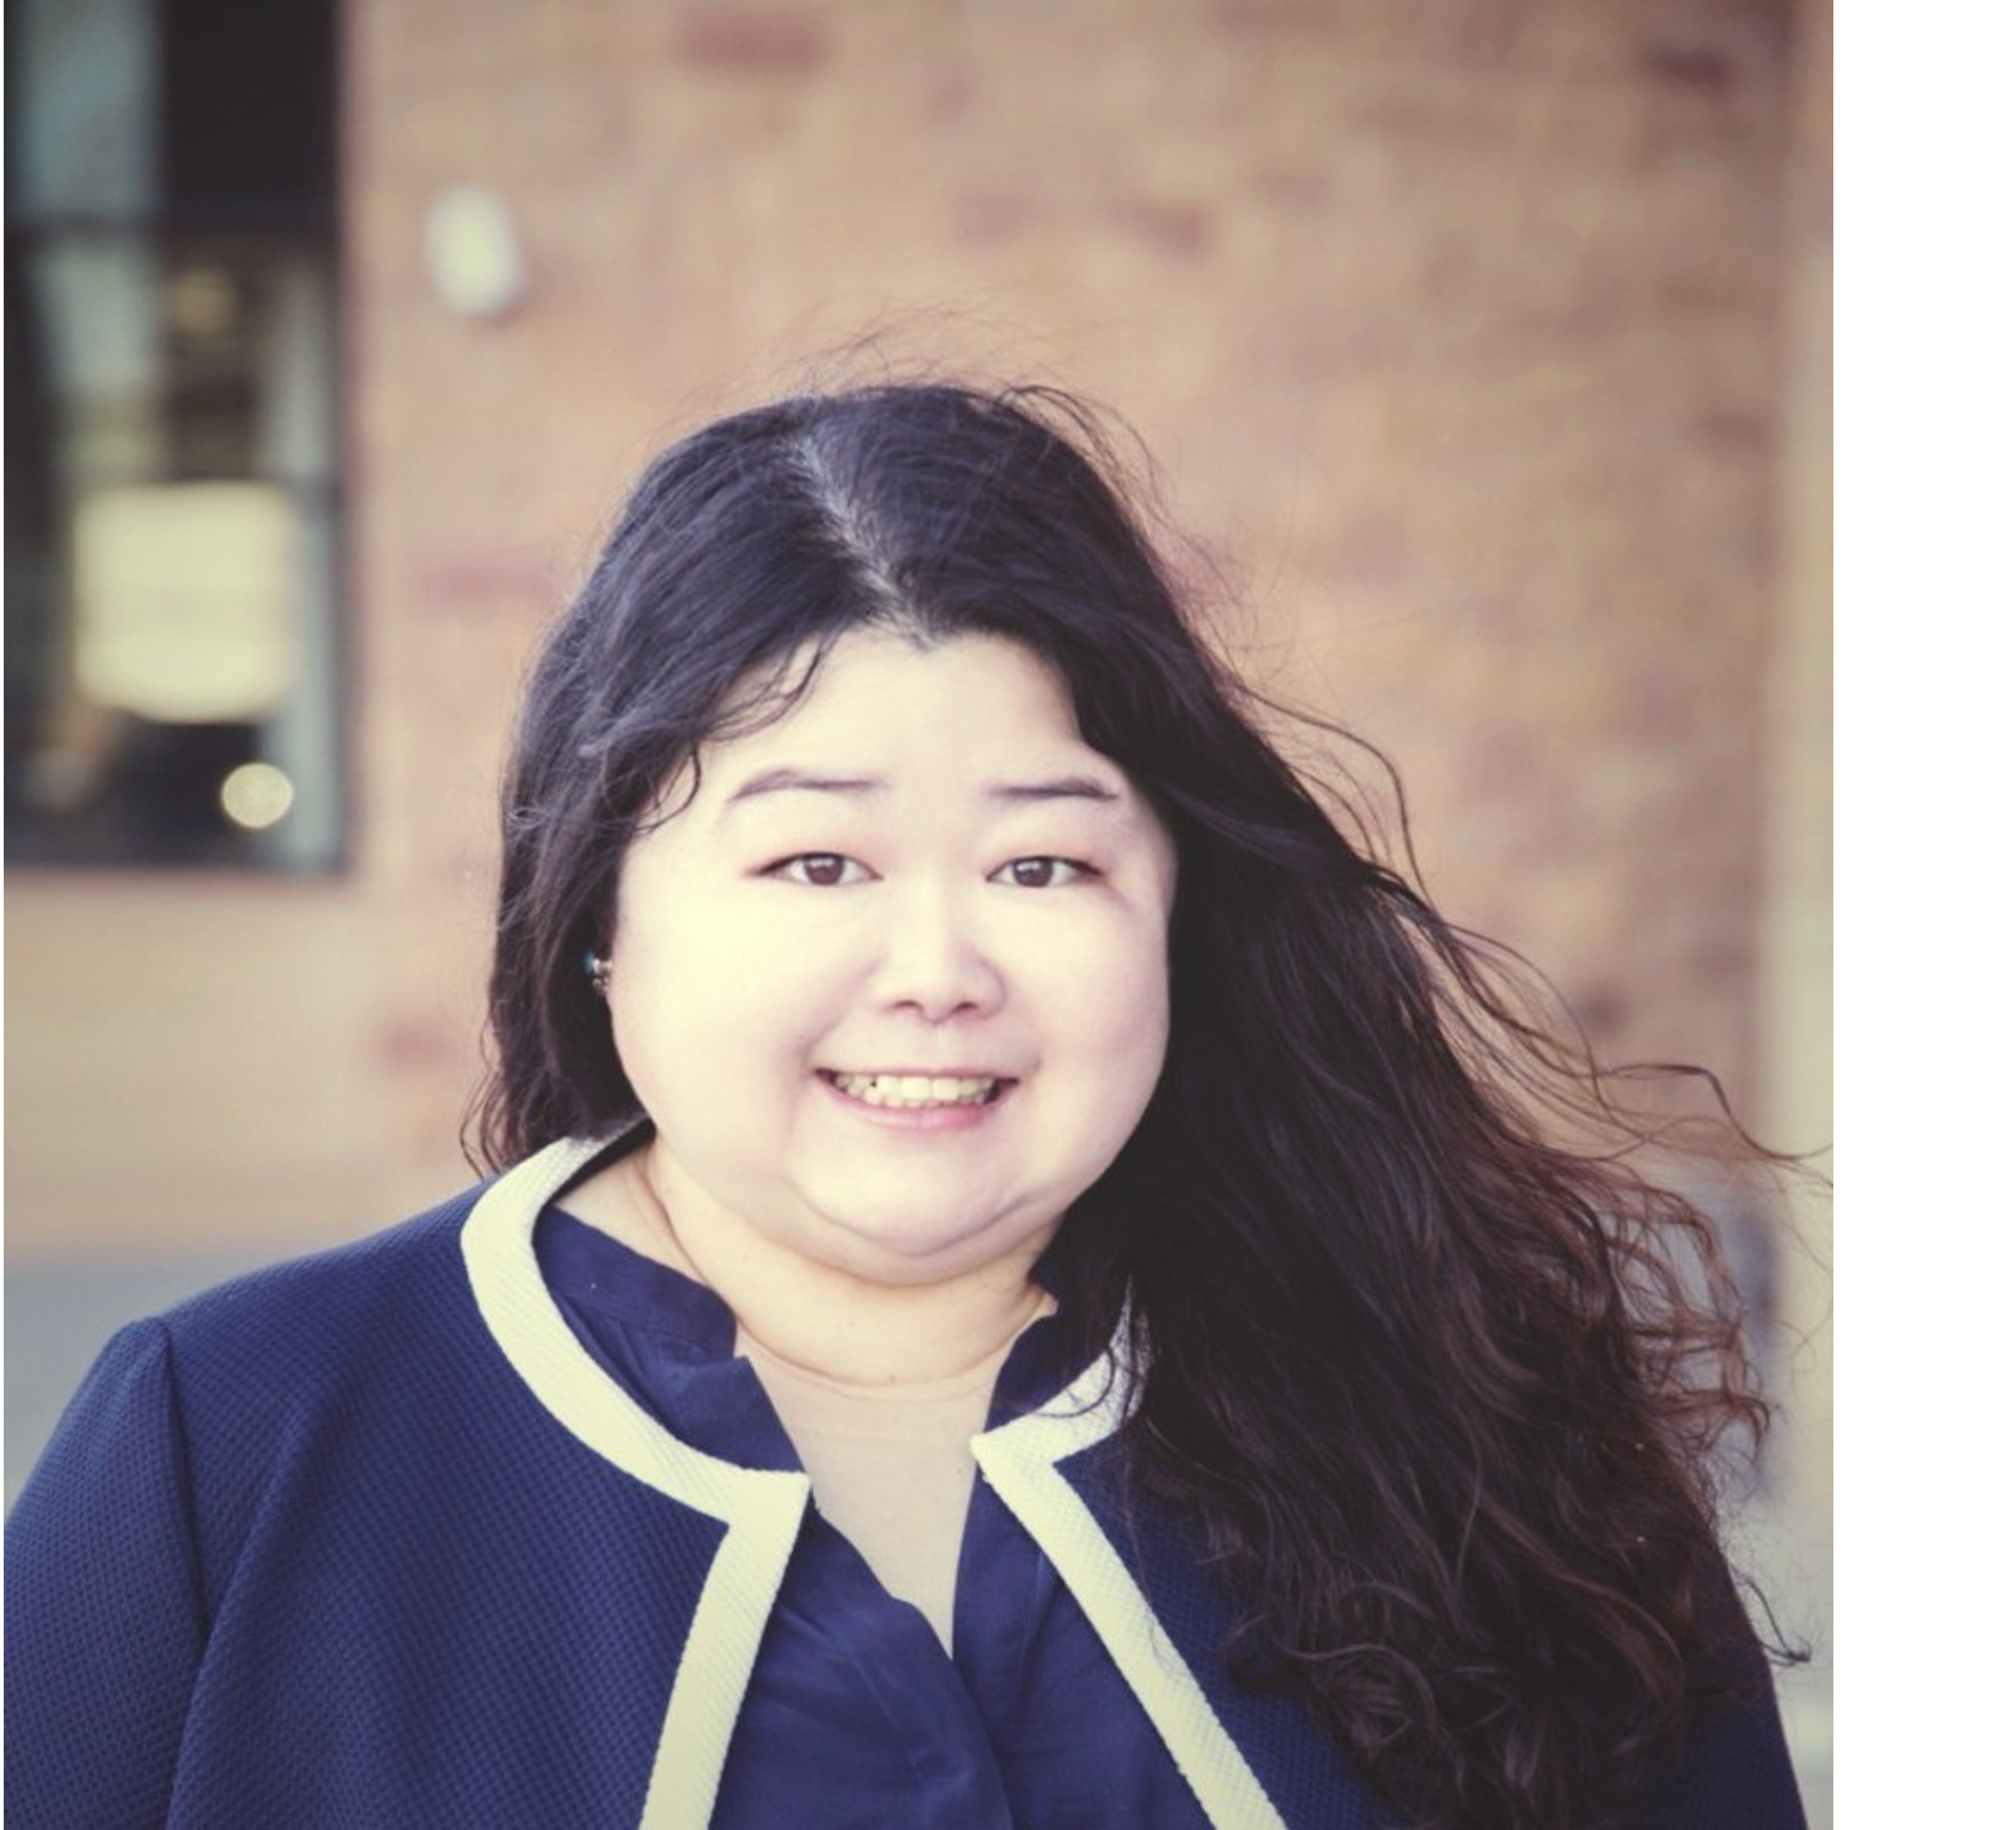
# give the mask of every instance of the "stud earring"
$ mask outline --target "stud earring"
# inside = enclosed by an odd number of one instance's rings
[[[612,960],[590,949],[583,956],[583,967],[596,994],[606,1000],[609,992],[612,969]]]

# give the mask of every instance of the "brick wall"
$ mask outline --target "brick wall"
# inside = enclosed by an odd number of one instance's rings
[[[474,1072],[495,766],[529,647],[642,459],[693,419],[864,359],[831,355],[870,331],[884,359],[1059,378],[1123,410],[1161,460],[1171,514],[1214,549],[1240,591],[1214,614],[1257,677],[1347,719],[1401,765],[1429,883],[1456,915],[1521,946],[1553,975],[1606,1048],[1710,1061],[1755,1101],[1765,659],[1782,584],[1773,549],[1786,475],[1781,369],[1791,0],[1252,0],[729,6],[627,0],[353,0],[347,13],[347,373],[356,867],[340,882],[279,886],[102,879],[10,881],[9,1190],[16,1250],[54,1255],[167,1234],[187,1240],[329,1237],[386,1219],[455,1181],[455,1131]],[[458,318],[434,294],[422,254],[424,211],[443,186],[492,186],[523,236],[531,290],[502,321]]]

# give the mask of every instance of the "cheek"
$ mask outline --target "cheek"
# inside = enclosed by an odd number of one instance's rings
[[[1080,1006],[1088,1025],[1069,1092],[1088,1168],[1103,1173],[1139,1126],[1160,1079],[1167,1053],[1168,1013],[1165,984],[1150,964],[1111,975],[1101,985],[1099,996]]]
[[[1076,1043],[1088,1068],[1108,1076],[1115,1096],[1146,1098],[1160,1072],[1167,1044],[1169,1018],[1166,952],[1159,929],[1150,927],[1111,937],[1052,979],[1048,996],[1057,1021]]]
[[[621,954],[610,1007],[618,1052],[639,1097],[716,1109],[725,1102],[797,1077],[817,1040],[833,1021],[840,975],[823,951],[803,942],[772,944],[756,924],[703,920],[665,924]]]

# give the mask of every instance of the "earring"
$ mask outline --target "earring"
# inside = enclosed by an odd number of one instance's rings
[[[590,949],[583,956],[583,967],[596,994],[606,1000],[608,995],[612,970],[612,960]]]

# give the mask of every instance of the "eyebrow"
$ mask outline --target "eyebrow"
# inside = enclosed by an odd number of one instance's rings
[[[761,772],[736,787],[728,797],[723,810],[761,797],[783,792],[811,792],[859,798],[885,791],[887,784],[878,776],[827,776],[787,766]],[[1117,804],[1121,798],[1110,786],[1089,776],[1071,775],[1032,782],[990,784],[985,792],[990,799],[1016,804],[1081,799],[1103,805]]]
[[[792,767],[780,767],[761,773],[740,785],[728,797],[727,807],[765,795],[786,791],[802,791],[859,796],[884,791],[887,784],[877,777],[837,777],[818,775]]]
[[[991,784],[987,791],[990,798],[1017,803],[1043,802],[1063,799],[1082,799],[1104,804],[1117,803],[1120,798],[1109,786],[1089,776],[1069,776],[1035,783]]]

